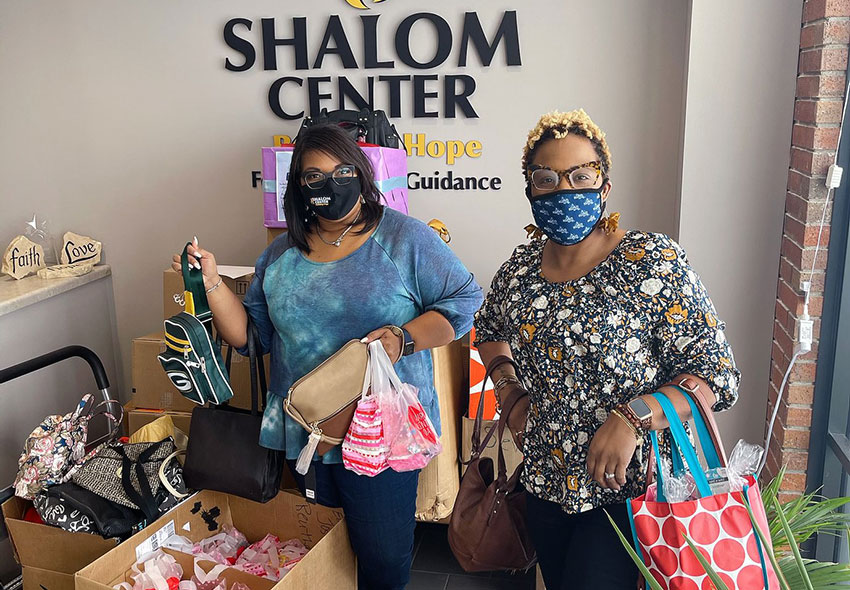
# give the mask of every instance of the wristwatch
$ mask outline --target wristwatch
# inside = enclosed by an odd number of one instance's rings
[[[626,408],[639,423],[641,428],[645,431],[651,430],[652,418],[652,411],[649,405],[642,398],[635,398],[626,404]]]
[[[413,354],[415,350],[415,344],[409,332],[405,328],[401,327],[400,329],[402,334],[403,345],[402,350],[402,356],[408,356]]]
[[[384,326],[402,340],[401,354],[399,358],[413,354],[415,350],[415,344],[409,332],[405,328],[392,325]]]

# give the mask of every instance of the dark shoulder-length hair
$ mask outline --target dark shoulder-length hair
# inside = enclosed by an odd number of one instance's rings
[[[309,151],[320,151],[336,159],[341,163],[354,165],[357,170],[361,193],[364,200],[361,211],[361,221],[364,225],[357,233],[365,233],[371,231],[379,222],[383,209],[380,203],[381,193],[374,180],[373,168],[369,160],[351,136],[336,124],[324,124],[306,128],[299,136],[295,144],[290,167],[287,187],[284,194],[284,210],[289,237],[292,243],[305,253],[311,252],[307,239],[312,226],[318,222],[307,208],[300,182],[303,169],[302,163],[304,154]]]

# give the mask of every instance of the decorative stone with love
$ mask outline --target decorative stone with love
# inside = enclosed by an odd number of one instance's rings
[[[101,259],[102,249],[102,243],[90,237],[81,235],[71,232],[66,232],[63,237],[63,245],[61,255],[61,261],[63,265],[82,264],[88,264],[95,265],[99,263]]]
[[[1,271],[17,279],[21,279],[33,273],[46,266],[44,251],[42,246],[33,242],[24,236],[18,236],[11,241],[3,256]]]

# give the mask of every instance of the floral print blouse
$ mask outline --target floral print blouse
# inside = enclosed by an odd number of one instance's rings
[[[561,283],[550,283],[540,272],[545,239],[518,246],[493,279],[491,290],[475,319],[476,344],[495,341],[508,343],[521,371],[520,378],[531,397],[524,449],[523,485],[537,497],[560,504],[569,514],[622,502],[643,492],[650,443],[638,448],[627,470],[627,484],[618,492],[602,489],[592,480],[586,469],[587,452],[593,435],[616,406],[653,391],[684,372],[698,376],[710,384],[717,398],[714,411],[727,409],[736,401],[740,374],[713,305],[699,277],[693,272],[681,247],[666,235],[631,231],[602,263],[581,278]]]

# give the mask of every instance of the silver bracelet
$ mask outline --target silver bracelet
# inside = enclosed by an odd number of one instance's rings
[[[217,289],[222,284],[223,280],[220,276],[219,281],[212,287],[206,290],[206,294],[208,294]]]

